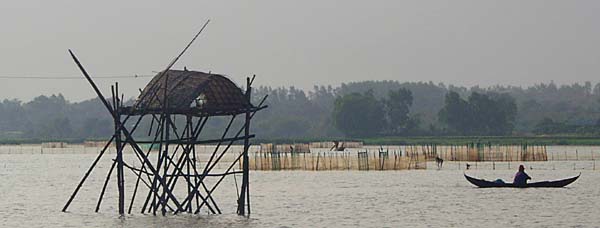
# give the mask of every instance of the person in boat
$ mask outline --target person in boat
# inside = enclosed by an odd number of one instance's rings
[[[515,175],[514,179],[513,184],[518,185],[525,185],[527,184],[527,180],[529,180],[532,178],[527,174],[525,173],[525,169],[523,165],[519,165],[519,170]]]

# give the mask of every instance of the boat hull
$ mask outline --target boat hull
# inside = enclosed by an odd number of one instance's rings
[[[558,188],[567,186],[575,181],[579,178],[580,174],[575,177],[565,179],[553,181],[547,181],[527,183],[526,185],[515,185],[512,183],[500,183],[496,182],[488,181],[481,179],[474,178],[464,174],[465,178],[472,184],[480,188]]]

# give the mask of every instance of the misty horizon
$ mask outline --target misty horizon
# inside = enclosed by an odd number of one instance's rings
[[[529,85],[504,85],[500,84],[485,86],[476,84],[471,86],[451,84],[447,84],[443,82],[427,81],[411,81],[389,80],[363,80],[359,81],[347,81],[334,85],[330,84],[322,85],[316,84],[305,88],[294,85],[263,85],[257,82],[252,87],[269,87],[274,89],[279,88],[288,88],[293,87],[304,91],[305,92],[313,91],[315,87],[329,87],[338,88],[343,84],[359,83],[372,81],[373,82],[386,82],[384,81],[403,83],[431,83],[437,86],[442,85],[447,88],[451,87],[462,88],[469,90],[471,90],[475,88],[485,90],[493,90],[498,87],[505,88],[511,88],[513,87],[525,89],[543,85],[554,85],[558,88],[577,85],[584,86],[587,82],[591,83],[591,90],[593,90],[600,82],[596,83],[589,81],[576,82],[567,84],[558,84],[553,81],[536,83]],[[58,91],[54,93],[48,93],[32,94],[32,96],[24,97],[1,97],[0,101],[7,99],[10,100],[18,100],[24,102],[30,101],[37,97],[42,96],[62,95],[67,100],[71,102],[80,102],[97,98],[96,94],[92,94],[88,97],[80,97],[74,96],[67,91]],[[131,91],[121,91],[125,96],[126,100],[136,99],[139,93],[138,89],[143,89],[145,85],[151,78],[144,74],[144,77],[136,78],[127,78],[123,80],[145,80],[144,84],[137,89],[133,90],[138,92],[138,94],[131,94]],[[105,88],[99,88],[106,97],[111,92],[109,87]],[[82,80],[76,79],[56,79],[59,81],[83,81],[86,83],[82,75]],[[53,80],[51,79],[19,79],[11,78],[7,80]],[[102,82],[108,79],[98,78],[93,78],[96,83]],[[233,81],[238,85],[243,85],[241,80]],[[89,84],[85,85],[89,87],[89,90],[93,92]],[[63,76],[65,77],[75,77],[77,76]],[[258,81],[259,77],[257,74],[257,81]]]
[[[553,81],[558,85],[589,81],[595,85],[600,74],[600,47],[596,44],[600,37],[600,31],[596,24],[600,2],[527,1],[502,2],[458,1],[448,2],[394,1],[374,3],[357,1],[329,1],[289,3],[269,1],[217,3],[213,2],[186,2],[182,4],[168,4],[157,1],[119,2],[117,8],[112,4],[63,1],[20,1],[5,5],[0,11],[0,24],[4,28],[0,56],[3,65],[0,76],[7,77],[39,76],[43,77],[82,76],[66,51],[72,48],[92,77],[122,75],[153,75],[164,68],[192,37],[208,18],[211,22],[201,36],[174,67],[229,75],[232,80],[240,84],[246,76],[257,74],[256,85],[277,86],[293,85],[308,90],[314,85],[338,85],[342,82],[371,80],[426,81],[464,86],[484,86],[503,85],[526,86]],[[28,100],[38,95],[62,93],[71,100],[84,100],[95,96],[85,80],[32,80],[0,78],[0,98],[14,98]],[[149,80],[121,79],[119,84],[127,96],[133,97]],[[97,80],[105,92],[115,80]]]

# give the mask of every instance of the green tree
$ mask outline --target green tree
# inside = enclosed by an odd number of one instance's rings
[[[469,122],[471,114],[469,104],[463,99],[460,96],[457,92],[450,91],[445,97],[444,105],[440,111],[438,115],[439,121],[446,126],[449,133],[456,134],[466,135],[470,133],[470,127]]]
[[[490,95],[494,103],[489,122],[487,122],[491,124],[488,128],[488,135],[511,135],[515,127],[515,123],[518,109],[516,103],[515,99],[511,96],[507,94],[491,93]]]
[[[333,113],[333,118],[335,127],[346,135],[353,137],[375,136],[380,134],[385,124],[383,105],[376,99],[371,91],[363,94],[359,93],[353,93],[339,97],[335,101]]]
[[[490,131],[490,127],[494,124],[489,122],[490,120],[490,115],[492,115],[495,110],[494,104],[490,97],[484,94],[473,92],[468,98],[468,103],[469,109],[466,111],[469,112],[471,118],[468,124],[469,126],[469,134],[473,134],[477,135],[481,134],[485,134]]]
[[[388,94],[388,98],[383,101],[383,103],[385,106],[386,116],[389,123],[387,126],[391,134],[398,134],[402,133],[408,128],[411,123],[409,114],[413,101],[412,93],[409,89],[401,88],[397,90],[390,90]]]
[[[506,94],[490,93],[486,94],[474,92],[470,95],[467,101],[463,99],[455,92],[450,92],[446,97],[445,105],[439,113],[439,120],[448,127],[450,133],[465,135],[507,135],[512,133],[517,112],[517,108],[514,98]]]

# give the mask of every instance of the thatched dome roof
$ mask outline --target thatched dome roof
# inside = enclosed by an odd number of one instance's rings
[[[138,114],[147,113],[160,113],[163,109],[165,94],[165,85],[166,87],[168,107],[169,112],[178,114],[193,113],[237,113],[253,107],[247,100],[241,89],[225,76],[195,71],[168,70],[165,74],[160,73],[153,78],[146,86],[131,109]]]

